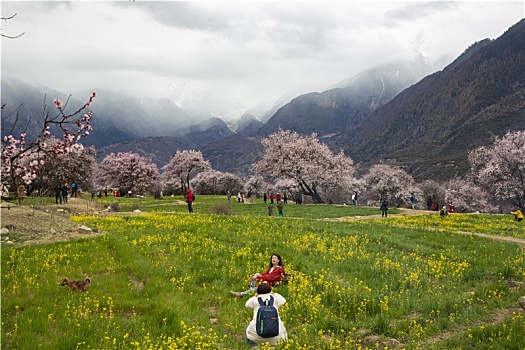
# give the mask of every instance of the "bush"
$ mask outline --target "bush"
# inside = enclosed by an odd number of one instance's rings
[[[215,203],[209,208],[210,213],[218,215],[225,215],[229,216],[233,215],[232,206],[226,203]]]
[[[111,211],[116,212],[120,212],[121,210],[120,204],[117,200],[117,202],[114,202],[110,204],[110,207]]]

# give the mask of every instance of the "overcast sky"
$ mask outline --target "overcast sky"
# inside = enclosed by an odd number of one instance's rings
[[[195,1],[35,1],[18,1],[1,1],[2,18],[16,14],[15,18],[1,24],[2,35],[24,35],[16,40],[2,39],[2,74],[15,77],[30,83],[42,84],[68,94],[75,94],[82,90],[104,89],[147,97],[168,97],[182,104],[181,99],[196,99],[200,96],[232,102],[229,108],[237,108],[241,105],[252,106],[262,101],[273,100],[299,88],[301,92],[319,91],[375,65],[395,59],[412,57],[417,51],[432,60],[444,55],[455,58],[474,42],[487,38],[495,39],[525,16],[524,1],[461,1],[457,2],[389,1],[288,1],[233,1],[229,2]]]

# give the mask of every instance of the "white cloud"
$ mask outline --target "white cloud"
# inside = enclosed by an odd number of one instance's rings
[[[1,1],[2,16],[18,15],[12,20],[2,23],[2,34],[14,35],[25,32],[21,38],[14,40],[2,39],[2,74],[11,75],[31,83],[43,84],[66,93],[106,89],[143,96],[189,98],[201,92],[218,100],[237,100],[249,107],[264,100],[275,99],[291,89],[301,87],[304,91],[318,91],[374,65],[400,57],[410,57],[416,50],[434,58],[446,55],[455,58],[474,42],[487,38],[495,39],[524,16],[523,1],[500,2],[472,1],[447,2],[437,1],[379,2],[375,1],[297,2],[251,2],[143,1],[137,0],[113,2]],[[231,105],[232,111],[240,106]]]

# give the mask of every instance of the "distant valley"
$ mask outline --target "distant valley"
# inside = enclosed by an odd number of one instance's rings
[[[498,38],[474,43],[459,57],[442,69],[437,70],[420,57],[410,61],[391,62],[366,70],[355,76],[345,79],[323,92],[314,92],[251,108],[235,121],[221,119],[209,111],[182,109],[169,99],[140,99],[106,91],[97,91],[97,97],[93,105],[93,132],[83,143],[87,146],[96,146],[98,160],[113,152],[134,152],[152,159],[161,168],[180,149],[200,149],[214,169],[245,176],[263,151],[260,140],[279,129],[289,129],[302,134],[316,133],[321,141],[326,143],[335,151],[341,149],[357,163],[362,172],[372,164],[380,162],[403,167],[417,179],[433,178],[442,179],[464,174],[468,166],[466,159],[468,150],[491,143],[494,136],[500,136],[511,130],[525,130],[525,20],[521,20]],[[38,131],[45,95],[49,113],[54,113],[50,107],[52,98],[69,99],[65,93],[2,76],[2,103],[7,105],[2,111],[2,137],[14,126],[16,131],[25,125],[28,135]],[[85,96],[73,96],[68,103],[71,109],[78,108],[89,95],[88,91]],[[14,125],[14,116],[9,114],[17,108],[19,119]]]

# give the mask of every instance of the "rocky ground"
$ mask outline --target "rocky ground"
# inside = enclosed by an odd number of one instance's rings
[[[87,237],[95,235],[100,233],[83,229],[79,224],[73,222],[69,219],[70,215],[78,213],[95,213],[104,208],[97,207],[94,203],[78,198],[70,198],[68,204],[49,205],[42,207],[22,207],[2,201],[1,206],[1,244],[17,245],[42,244]]]

